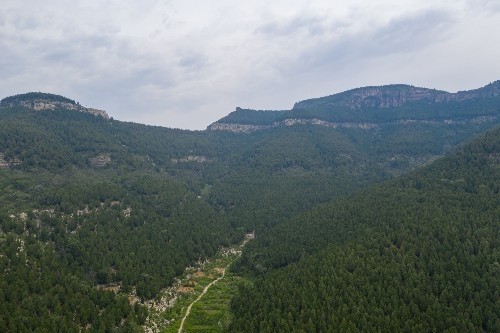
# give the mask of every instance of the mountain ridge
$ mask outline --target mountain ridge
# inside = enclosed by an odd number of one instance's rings
[[[437,104],[456,103],[460,104],[475,99],[500,98],[500,79],[479,88],[451,93],[446,91],[403,84],[396,84],[360,87],[327,96],[303,100],[295,103],[291,110],[261,110],[245,109],[238,107],[231,113],[207,126],[207,131],[228,131],[238,133],[250,133],[255,131],[299,124],[308,124],[336,128],[354,128],[371,129],[376,128],[380,125],[396,121],[417,121],[421,120],[449,122],[455,120],[470,120],[474,121],[478,118],[493,120],[497,118],[498,108],[492,112],[458,117],[436,118],[431,114],[425,115],[425,119],[411,118],[411,113],[402,117],[373,121],[373,117],[363,117],[362,113],[374,109],[382,110],[381,112],[403,108],[411,104],[420,103],[420,109]],[[3,98],[0,102],[0,108],[19,107],[37,111],[61,109],[67,109],[92,114],[109,120],[110,118],[106,111],[82,106],[77,102],[64,96],[49,93],[35,92],[31,92]]]
[[[0,114],[0,222],[0,301],[0,332],[35,331],[87,332],[96,331],[142,331],[148,311],[143,302],[155,298],[189,267],[214,255],[220,247],[240,242],[245,232],[256,232],[258,245],[268,238],[266,233],[291,219],[295,219],[317,206],[340,200],[372,184],[379,183],[429,163],[498,124],[499,97],[435,104],[415,102],[374,112],[374,108],[355,110],[340,107],[332,118],[329,108],[294,110],[294,118],[280,119],[286,112],[248,114],[247,123],[258,125],[262,114],[289,125],[244,135],[218,131],[188,131],[107,119],[77,110],[79,103],[62,96],[38,93],[27,93],[2,100]],[[260,251],[255,258],[246,256],[258,271],[288,262],[294,253],[284,247],[285,255],[265,258],[267,251]],[[377,122],[390,123],[373,129],[349,128],[347,124]],[[447,182],[461,186],[463,176],[459,169],[455,178],[447,178]],[[315,119],[326,124],[346,124],[335,128],[305,123]],[[482,183],[467,182],[467,189],[483,191]],[[486,156],[497,161],[496,146],[491,146]],[[321,230],[320,236],[340,230],[333,228]],[[352,212],[367,212],[369,207],[360,206]],[[443,177],[438,173],[435,178],[440,184]],[[451,114],[454,120],[449,124],[445,123]],[[492,182],[491,189],[498,191],[498,186]],[[283,241],[294,239],[284,235]],[[475,161],[474,154],[467,161]],[[133,304],[129,297],[139,301]],[[267,244],[279,245],[281,241]]]
[[[283,126],[289,126],[297,124],[309,124],[330,127],[358,128],[371,129],[387,123],[415,121],[437,121],[447,123],[454,121],[478,120],[474,118],[496,119],[498,112],[498,99],[500,99],[500,81],[496,81],[481,88],[453,93],[433,89],[416,87],[409,85],[398,84],[382,86],[372,86],[357,88],[329,96],[304,100],[296,103],[291,110],[265,111],[238,108],[233,112],[208,126],[207,130],[213,131],[217,130],[246,133]],[[492,104],[479,112],[475,108],[468,108],[477,98]],[[453,109],[470,109],[457,114]]]
[[[445,91],[402,84],[395,84],[379,86],[371,86],[356,88],[339,93],[323,97],[308,99],[295,103],[293,109],[301,109],[308,108],[317,103],[324,104],[335,102],[344,102],[351,108],[359,108],[364,106],[379,107],[383,107],[400,106],[408,102],[414,101],[425,100],[431,102],[438,102],[461,101],[473,98],[498,96],[500,93],[500,79],[480,88],[452,93]]]

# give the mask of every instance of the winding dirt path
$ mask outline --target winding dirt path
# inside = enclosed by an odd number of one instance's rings
[[[210,287],[220,280],[224,278],[225,274],[226,268],[224,268],[221,276],[207,285],[203,290],[201,294],[188,306],[186,313],[183,318],[181,322],[181,324],[179,328],[178,333],[182,333],[185,321],[189,315],[191,311],[193,305],[201,299],[206,293]]]

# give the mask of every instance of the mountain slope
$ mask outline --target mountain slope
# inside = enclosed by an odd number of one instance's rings
[[[99,115],[66,107],[66,104],[77,105],[59,96],[49,96],[49,100],[36,100],[44,105],[66,103],[57,107],[35,110],[29,96],[22,96],[23,105],[9,105],[0,107],[0,149],[4,163],[0,171],[0,306],[0,332],[51,331],[70,332],[93,331],[139,331],[147,316],[147,309],[141,304],[142,300],[154,298],[160,289],[169,286],[186,267],[213,255],[219,247],[238,240],[241,234],[234,231],[226,218],[203,201],[182,182],[182,177],[174,179],[154,164],[164,161],[189,144],[190,133],[117,122]],[[141,143],[138,136],[153,141],[159,134],[165,142],[173,137],[182,142],[170,145],[170,149]],[[139,303],[130,302],[130,296],[138,297]]]
[[[235,161],[244,163],[243,169],[233,163],[227,175],[219,185],[213,187],[213,202],[228,211],[230,218],[240,225],[253,229],[260,224],[273,225],[277,223],[275,216],[288,217],[312,206],[350,193],[369,184],[402,174],[427,163],[442,155],[468,139],[497,125],[500,119],[500,98],[498,94],[499,81],[487,87],[447,100],[436,92],[434,99],[411,100],[398,106],[365,106],[357,108],[342,103],[352,92],[343,94],[330,103],[328,97],[322,104],[316,101],[290,111],[263,111],[239,110],[218,121],[208,130],[218,128],[238,132],[232,138],[240,140],[240,153],[234,154]],[[398,96],[393,90],[418,88],[391,86],[386,88]],[[242,193],[236,185],[243,184],[249,189]],[[259,198],[254,202],[248,202],[247,197]],[[211,130],[210,133],[223,133],[228,131]],[[287,193],[288,200],[282,200],[282,193]],[[354,92],[366,92],[365,87]],[[315,107],[304,108],[309,104]]]
[[[316,208],[279,226],[247,246],[241,265],[260,271],[270,271],[257,278],[254,285],[243,288],[232,304],[235,318],[231,332],[314,331],[496,331],[500,330],[499,291],[499,252],[500,198],[498,182],[500,178],[500,127],[453,154],[409,175],[363,191],[347,199]]]
[[[295,126],[279,126],[243,135],[224,131],[193,132],[122,122],[82,107],[71,99],[51,94],[30,93],[4,99],[0,104],[0,271],[3,294],[0,293],[0,330],[28,331],[43,327],[45,331],[138,330],[146,315],[144,306],[127,303],[127,297],[133,294],[141,301],[153,297],[187,266],[212,255],[218,247],[240,240],[245,230],[256,230],[259,237],[273,227],[317,205],[347,196],[360,189],[423,165],[494,125],[497,116],[472,121],[444,122],[398,122],[385,126],[370,128],[342,126],[330,127],[298,122]],[[457,112],[485,115],[499,107],[492,97],[463,103]],[[282,265],[262,256],[251,260],[257,271]],[[285,264],[297,254],[293,252],[277,261]],[[414,112],[403,105],[392,112]],[[429,108],[441,113],[440,105],[428,104]],[[375,114],[382,109],[370,108]]]
[[[305,103],[289,111],[256,111],[239,109],[210,126],[208,132],[214,135],[235,132],[230,139],[240,141],[227,175],[221,180],[215,180],[211,194],[212,202],[224,209],[235,223],[249,229],[259,229],[259,225],[274,225],[287,218],[314,205],[344,196],[369,184],[402,174],[437,158],[470,138],[495,126],[500,121],[500,80],[480,89],[452,94],[421,88],[397,85],[393,86],[361,88]],[[359,101],[360,96],[397,101],[389,105],[387,102],[370,105]],[[246,191],[240,191],[237,184],[244,184]],[[248,197],[257,198],[255,202],[249,201]]]

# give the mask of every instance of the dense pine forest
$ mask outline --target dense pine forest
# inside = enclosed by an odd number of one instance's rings
[[[148,312],[145,302],[155,298],[190,266],[214,256],[220,248],[241,242],[245,233],[255,231],[257,239],[250,242],[232,271],[246,277],[249,283],[242,287],[232,302],[233,325],[228,330],[257,332],[371,330],[495,331],[499,328],[498,315],[498,172],[499,130],[483,134],[498,125],[500,110],[496,83],[480,89],[476,97],[435,103],[428,100],[384,107],[372,101],[354,109],[338,104],[347,100],[341,96],[298,103],[294,110],[267,113],[241,109],[227,117],[232,121],[260,124],[295,117],[347,122],[370,121],[384,125],[329,127],[307,122],[244,133],[225,131],[187,131],[123,122],[90,112],[71,99],[53,94],[31,93],[6,98],[0,102],[0,332],[72,332],[143,331]],[[406,85],[386,88],[400,94]],[[481,138],[455,151],[460,146],[482,134]]]
[[[254,284],[243,287],[238,297],[233,300],[234,320],[230,332],[301,332],[398,331],[495,332],[500,330],[499,228],[500,224],[500,129],[496,129],[452,155],[409,175],[360,192],[349,198],[316,208],[279,226],[251,244],[237,269],[248,269],[258,274]]]

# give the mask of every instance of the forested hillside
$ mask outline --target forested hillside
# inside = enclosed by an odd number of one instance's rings
[[[196,133],[121,123],[91,114],[63,108],[52,110],[35,111],[25,107],[13,106],[0,109],[0,148],[3,165],[0,174],[0,332],[48,331],[55,332],[104,331],[141,331],[148,313],[140,301],[155,297],[160,289],[169,286],[189,265],[214,255],[219,247],[239,240],[243,234],[234,230],[227,219],[189,189],[189,185],[165,172],[166,159],[183,153]],[[162,137],[163,147],[154,144],[158,135]],[[139,303],[129,302],[130,295],[136,296]],[[143,143],[139,137],[152,143]],[[172,145],[165,144],[171,138]]]
[[[213,204],[224,208],[228,217],[238,225],[259,231],[268,226],[275,225],[301,211],[346,195],[366,186],[404,173],[426,164],[448,152],[464,141],[495,126],[500,121],[500,80],[479,89],[452,94],[446,92],[403,85],[360,88],[326,97],[299,102],[290,111],[257,111],[238,108],[234,112],[212,124],[208,129],[213,133],[237,132],[235,137],[241,142],[224,178],[216,180],[211,197]],[[244,184],[246,191],[240,191],[238,184]]]
[[[249,269],[257,274],[255,283],[244,288],[233,302],[234,320],[231,332],[250,332],[415,331],[495,332],[500,330],[500,308],[498,304],[500,289],[499,243],[500,209],[500,129],[497,128],[448,157],[410,175],[364,190],[349,198],[316,208],[294,218],[263,235],[248,247],[238,269]]]
[[[145,318],[143,314],[138,317],[129,314],[130,310],[116,300],[117,296],[108,290],[115,288],[125,295],[133,292],[142,300],[155,297],[159,290],[171,284],[174,277],[180,275],[186,267],[199,260],[212,256],[221,245],[227,245],[239,238],[225,218],[179,184],[159,176],[136,173],[114,175],[110,172],[67,173],[61,176],[47,174],[23,175],[0,169],[2,188],[2,202],[8,202],[15,198],[15,204],[2,206],[0,214],[1,230],[0,250],[2,254],[0,261],[2,275],[0,325],[1,331],[24,331],[41,327],[47,330],[76,331],[88,325],[110,329],[116,325],[123,327],[122,318],[129,318],[131,323],[142,324]],[[102,316],[101,310],[110,307],[111,317]],[[136,307],[135,312],[142,313],[143,309]],[[48,315],[57,310],[57,316]],[[45,318],[40,327],[39,318]],[[16,315],[10,316],[14,308]],[[125,297],[124,302],[130,307]]]
[[[399,122],[373,128],[332,128],[307,124],[299,124],[246,134],[215,131],[193,132],[122,122],[62,108],[52,110],[36,111],[26,107],[34,97],[37,101],[46,94],[32,94],[4,99],[0,114],[0,154],[14,169],[26,172],[45,170],[52,172],[77,169],[108,169],[126,171],[138,170],[164,174],[168,178],[182,182],[191,191],[207,200],[214,208],[225,212],[232,225],[249,230],[262,230],[315,205],[346,195],[365,186],[406,172],[435,159],[467,139],[484,131],[498,123],[499,108],[496,96],[459,102],[413,105],[389,108],[369,107],[349,113],[351,119],[359,113],[381,117],[385,114],[411,113],[444,114],[448,117],[459,117],[459,113],[466,113],[475,121],[427,122],[412,122],[398,116]],[[327,110],[333,118],[344,112],[337,108]],[[50,96],[52,100],[72,100]]]
[[[337,233],[323,232],[329,205],[299,216],[314,207],[337,199],[348,209],[357,210],[350,199],[342,199],[361,189],[405,173],[426,164],[498,123],[498,106],[491,95],[445,109],[446,117],[454,109],[468,115],[467,121],[437,122],[398,121],[381,127],[331,127],[302,123],[250,133],[236,133],[221,131],[188,131],[122,122],[109,117],[104,111],[82,107],[71,99],[51,94],[30,93],[3,99],[0,106],[0,331],[140,331],[147,315],[143,301],[153,298],[188,266],[214,255],[220,247],[241,241],[245,232],[256,231],[259,240],[244,256],[239,270],[259,274],[288,264],[304,256],[323,250],[324,244],[356,234],[362,237],[364,224],[337,225]],[[308,226],[312,232],[303,232],[301,224],[307,214],[318,214]],[[369,108],[368,112],[417,112],[414,105],[409,110]],[[421,112],[442,112],[433,103],[420,105]],[[329,109],[332,118],[342,114],[342,109]],[[302,238],[317,231],[322,231],[320,238]],[[288,248],[288,239],[302,245],[294,249]],[[266,251],[265,242],[274,243],[272,252]],[[282,231],[284,238],[273,238]]]

